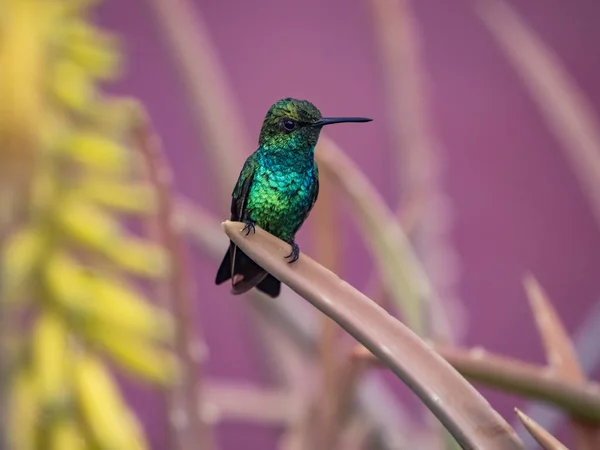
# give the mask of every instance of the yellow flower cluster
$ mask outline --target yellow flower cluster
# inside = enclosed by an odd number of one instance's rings
[[[139,379],[166,384],[176,375],[176,364],[167,347],[173,334],[170,316],[148,302],[133,277],[157,278],[165,276],[169,266],[166,252],[159,246],[130,232],[125,221],[154,212],[154,191],[143,180],[137,154],[128,148],[133,117],[131,102],[103,97],[97,83],[117,77],[121,63],[116,40],[92,25],[88,17],[90,0],[0,0],[0,194],[0,199],[19,198],[21,214],[11,224],[2,241],[0,283],[3,335],[17,342],[10,348],[3,342],[3,363],[9,374],[7,420],[6,428],[11,449],[141,449],[147,447],[141,428],[123,400],[107,366],[106,356]],[[11,187],[23,188],[19,197]]]

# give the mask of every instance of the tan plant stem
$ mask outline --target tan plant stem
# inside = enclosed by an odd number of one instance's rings
[[[492,387],[556,405],[575,416],[596,423],[600,423],[600,385],[588,382],[585,386],[580,386],[557,377],[550,368],[522,362],[511,358],[495,355],[479,348],[468,350],[443,346],[435,345],[434,350],[460,373],[470,380]],[[377,365],[382,365],[375,356],[366,352],[364,348],[356,348],[354,356],[367,358]]]
[[[169,419],[172,431],[172,448],[182,450],[198,447],[211,450],[215,447],[210,428],[202,416],[202,379],[203,365],[207,352],[193,306],[194,300],[192,281],[188,269],[183,241],[176,228],[173,203],[174,195],[171,184],[171,172],[167,162],[162,153],[158,136],[153,132],[148,118],[140,113],[134,132],[137,147],[145,163],[150,181],[155,189],[157,197],[157,210],[156,219],[158,239],[168,251],[171,257],[171,272],[168,281],[162,290],[162,302],[173,314],[177,325],[176,330],[175,350],[182,365],[181,375],[177,385],[168,394]]]

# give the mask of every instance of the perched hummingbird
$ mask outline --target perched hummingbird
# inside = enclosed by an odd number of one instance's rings
[[[321,113],[310,101],[285,98],[272,105],[265,117],[259,137],[259,148],[246,160],[232,194],[231,211],[231,220],[244,222],[246,235],[257,225],[292,246],[292,252],[285,257],[290,259],[290,263],[298,261],[300,250],[294,239],[297,232],[309,214],[317,199],[319,188],[318,167],[314,160],[314,150],[323,126],[342,122],[370,122],[370,118],[323,118]],[[261,268],[230,241],[230,246],[218,270],[216,284],[220,284],[232,278],[232,294],[241,294],[255,287],[273,298],[280,294],[280,282]]]

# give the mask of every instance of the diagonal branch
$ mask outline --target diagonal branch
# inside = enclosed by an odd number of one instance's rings
[[[459,372],[467,378],[479,383],[553,404],[567,411],[573,415],[600,424],[600,386],[595,383],[588,383],[583,386],[577,385],[560,379],[552,374],[546,367],[522,362],[511,358],[495,355],[479,348],[469,350],[435,345],[434,349]],[[378,365],[383,365],[377,358],[365,349],[358,347],[354,353],[356,357],[366,358]]]
[[[241,231],[244,227],[243,223],[226,221],[222,225],[230,239],[258,264],[331,318],[383,361],[422,401],[435,415],[464,448],[509,449],[522,449],[523,445],[512,429],[478,392],[410,330],[369,299],[304,254],[292,265],[287,263],[284,257],[290,249],[289,245],[257,227],[255,233],[245,238]]]
[[[275,301],[260,294],[250,295],[250,304],[261,320],[256,329],[268,338],[262,340],[279,364],[274,369],[284,368],[284,381],[292,388],[297,390],[301,398],[305,399],[307,381],[304,377],[300,383],[301,389],[295,384],[305,375],[296,373],[295,363],[288,368],[287,359],[299,359],[306,352],[307,356],[303,361],[304,366],[311,369],[315,366],[316,342],[314,314],[304,308],[304,304],[295,303],[295,298],[282,298],[290,291],[282,291],[282,296]],[[390,389],[376,378],[370,377],[361,383],[356,394],[360,409],[368,418],[385,448],[403,448],[409,434],[416,429],[409,413],[396,402],[390,401]],[[211,214],[187,199],[180,197],[177,202],[177,221],[180,232],[201,250],[216,260],[222,258],[222,252],[228,240],[221,230],[216,219]],[[281,335],[294,342],[293,348],[284,346],[281,337],[274,338],[272,333],[266,333],[266,326],[272,329],[272,324],[285,332]],[[295,435],[299,437],[301,433],[296,426]]]

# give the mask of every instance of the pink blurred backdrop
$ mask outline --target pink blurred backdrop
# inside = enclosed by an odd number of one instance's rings
[[[452,242],[460,258],[458,292],[468,312],[465,345],[476,345],[532,362],[544,362],[544,356],[521,283],[523,272],[532,271],[549,293],[570,332],[575,332],[600,294],[600,232],[570,166],[522,84],[467,1],[421,0],[412,2],[421,29],[423,60],[429,74],[430,107],[433,129],[442,143],[443,187],[452,200]],[[343,126],[327,131],[362,168],[393,208],[399,200],[381,72],[370,12],[365,3],[330,0],[296,2],[197,0],[240,104],[247,125],[256,139],[266,110],[277,99],[289,96],[311,100],[327,115],[362,115],[376,119],[368,126]],[[217,204],[210,174],[197,138],[179,79],[146,1],[107,1],[100,8],[99,21],[123,36],[129,58],[128,73],[115,91],[140,98],[149,110],[173,166],[178,190],[225,218],[228,206]],[[200,317],[211,352],[207,368],[209,375],[267,384],[269,378],[258,358],[258,342],[239,303],[244,300],[230,296],[226,288],[213,286],[216,264],[206,256],[194,256]],[[595,107],[600,111],[600,58],[598,53],[600,4],[597,0],[513,0],[511,4],[557,54]],[[344,246],[342,276],[359,289],[363,289],[370,269],[369,255],[352,225],[342,229]],[[223,449],[273,449],[276,431],[242,424],[221,424],[218,435]],[[163,418],[158,401],[145,390],[135,389],[130,394],[143,417],[155,448],[164,448]],[[523,400],[482,390],[503,415],[512,421],[512,407],[523,405]],[[310,220],[299,241],[309,251]],[[242,149],[248,156],[255,147]]]

